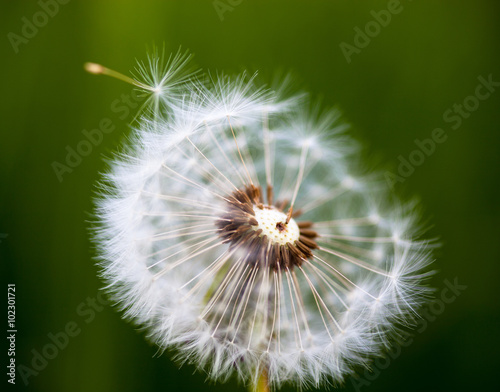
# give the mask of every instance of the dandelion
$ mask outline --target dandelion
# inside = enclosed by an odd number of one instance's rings
[[[114,159],[102,185],[102,195],[98,201],[98,227],[95,234],[100,250],[102,273],[110,293],[123,310],[125,317],[143,328],[160,349],[175,348],[179,362],[194,363],[212,379],[224,381],[233,374],[263,391],[289,382],[301,386],[317,386],[323,383],[340,383],[359,366],[366,366],[389,345],[393,331],[411,324],[429,290],[424,284],[431,258],[429,241],[419,240],[415,208],[391,201],[374,174],[361,174],[356,159],[360,150],[348,136],[336,110],[321,111],[304,96],[284,97],[284,88],[273,91],[256,87],[255,78],[243,75],[233,78],[226,76],[195,77],[187,71],[187,54],[178,54],[166,62],[155,56],[139,67],[139,78],[132,79],[94,64],[86,65],[89,72],[110,74],[128,81],[150,95],[147,108],[135,128],[130,146]]]

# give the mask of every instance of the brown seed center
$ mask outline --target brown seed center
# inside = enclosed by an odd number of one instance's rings
[[[227,197],[226,210],[216,222],[219,235],[233,250],[241,250],[241,259],[252,265],[258,264],[263,267],[267,267],[273,270],[291,269],[295,266],[300,266],[306,260],[312,257],[312,252],[317,246],[315,239],[318,235],[312,228],[313,222],[296,222],[295,227],[299,229],[299,235],[292,239],[280,242],[269,236],[270,229],[276,230],[278,234],[285,234],[287,230],[287,223],[280,221],[276,223],[274,228],[270,226],[266,235],[259,226],[255,211],[272,210],[282,211],[288,205],[286,201],[276,203],[276,206],[264,206],[261,188],[252,185],[236,191]]]
[[[278,222],[276,225],[276,229],[280,232],[282,232],[286,230],[286,225],[282,222]]]

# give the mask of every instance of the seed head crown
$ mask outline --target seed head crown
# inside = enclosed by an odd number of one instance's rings
[[[131,83],[148,96],[143,114],[136,126],[133,146],[113,162],[103,181],[103,191],[97,203],[98,227],[94,233],[99,247],[101,271],[113,300],[122,307],[126,317],[144,328],[161,349],[176,348],[179,357],[205,370],[210,378],[225,380],[233,373],[255,384],[262,376],[274,387],[289,381],[301,386],[330,382],[339,383],[359,365],[367,366],[370,358],[386,348],[399,323],[410,323],[429,291],[424,282],[430,274],[424,270],[432,260],[430,242],[416,239],[414,207],[391,202],[372,174],[368,179],[355,173],[357,145],[348,137],[336,111],[321,111],[304,96],[283,98],[284,87],[273,91],[255,87],[253,79],[243,75],[233,78],[225,76],[192,78],[186,66],[190,55],[179,53],[167,59],[156,55],[137,67],[138,77],[134,79],[96,64],[86,64],[89,72],[114,76]]]

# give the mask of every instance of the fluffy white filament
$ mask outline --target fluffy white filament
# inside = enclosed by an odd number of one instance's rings
[[[102,273],[115,300],[122,308],[126,317],[147,330],[150,338],[161,348],[175,347],[181,360],[195,364],[207,372],[210,378],[225,380],[234,372],[242,379],[255,381],[264,369],[273,387],[288,381],[302,385],[318,385],[323,382],[339,382],[358,365],[364,365],[390,341],[390,333],[398,325],[411,322],[427,291],[421,282],[429,275],[422,270],[431,262],[428,242],[415,240],[415,220],[412,208],[390,203],[374,177],[355,175],[354,144],[345,134],[337,113],[304,109],[310,106],[304,96],[292,98],[255,87],[253,78],[220,76],[194,80],[184,71],[187,61],[186,55],[177,55],[164,66],[157,57],[140,66],[137,86],[148,85],[152,115],[139,121],[129,150],[115,159],[106,175],[98,205],[99,226],[95,233],[100,249]],[[265,249],[260,263],[251,262],[253,256],[245,246],[223,242],[216,222],[223,218],[228,198],[237,190],[249,185],[262,186],[265,202],[274,205],[283,204],[283,214],[301,211],[292,222],[311,221],[318,236],[311,256],[295,267],[279,264],[271,269],[270,251]]]

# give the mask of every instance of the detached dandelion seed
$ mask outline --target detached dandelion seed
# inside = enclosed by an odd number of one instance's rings
[[[224,381],[234,374],[260,391],[289,382],[302,386],[317,386],[323,383],[340,383],[359,366],[365,366],[389,344],[391,333],[402,325],[410,325],[430,290],[424,285],[432,247],[428,241],[418,240],[414,207],[390,202],[374,175],[356,175],[356,145],[348,137],[336,111],[321,111],[303,96],[283,98],[284,88],[273,91],[255,87],[255,78],[244,75],[232,78],[223,75],[195,78],[187,70],[189,55],[180,53],[166,61],[154,56],[138,67],[140,78],[133,79],[93,63],[86,66],[90,72],[107,74],[128,81],[151,96],[142,118],[137,121],[131,145],[113,161],[103,183],[97,209],[99,222],[95,235],[100,250],[102,273],[115,300],[122,308],[126,318],[145,329],[150,337],[162,350],[175,347],[179,361],[196,364],[212,379]]]

